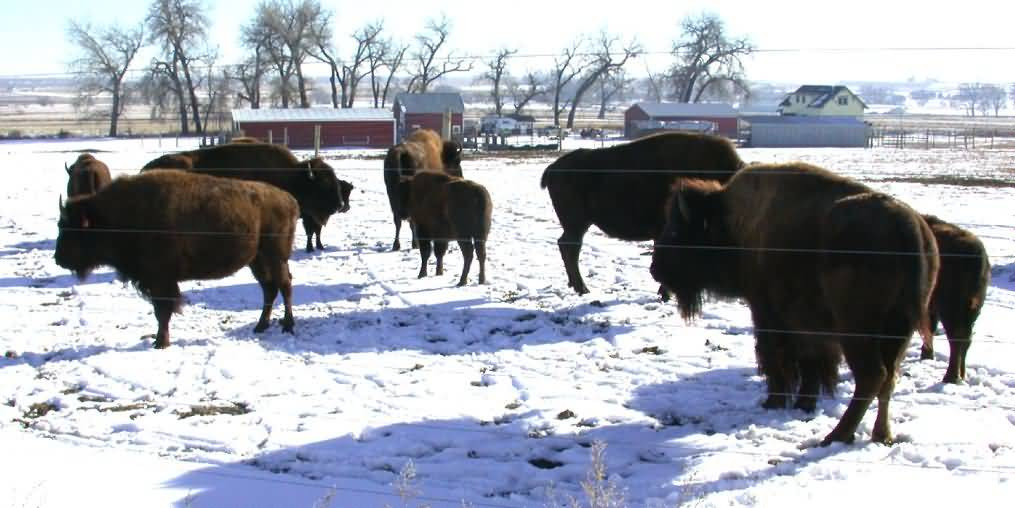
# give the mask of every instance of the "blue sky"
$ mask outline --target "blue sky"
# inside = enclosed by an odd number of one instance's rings
[[[321,0],[336,13],[336,30],[342,43],[349,40],[344,36],[371,20],[384,19],[389,32],[408,42],[421,30],[427,18],[444,13],[452,20],[451,43],[465,53],[485,55],[504,45],[531,54],[557,53],[574,38],[604,29],[627,38],[636,37],[649,52],[666,52],[677,33],[683,16],[710,10],[725,20],[729,34],[748,36],[760,49],[807,50],[763,53],[749,61],[748,76],[754,79],[800,82],[924,78],[960,81],[1015,82],[1015,51],[973,50],[951,51],[811,51],[816,48],[974,48],[1015,47],[1010,25],[1015,22],[1015,3],[992,0],[967,0],[960,4],[902,0],[853,0],[849,2],[710,0],[599,2],[556,2],[521,0],[500,3],[454,0],[411,2],[387,0],[357,1]],[[105,23],[140,23],[149,2],[114,0],[48,0],[13,4],[13,0],[1,0],[9,6],[0,18],[0,47],[9,48],[0,62],[0,75],[63,72],[75,52],[64,35],[68,19]],[[236,41],[239,27],[251,17],[254,2],[235,0],[206,0],[212,11],[214,42],[220,46],[224,62],[235,62],[242,56]],[[647,67],[658,73],[670,60],[665,54],[640,58],[630,69],[641,75]],[[520,59],[512,71],[540,70],[549,66],[548,59]]]

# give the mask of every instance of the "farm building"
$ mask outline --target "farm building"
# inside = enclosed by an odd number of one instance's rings
[[[782,115],[791,116],[845,116],[857,118],[862,117],[864,110],[868,107],[861,99],[844,86],[804,85],[786,96],[779,106],[779,111]]]
[[[738,130],[738,114],[729,104],[707,103],[650,103],[644,102],[635,104],[625,112],[625,136],[630,139],[636,138],[649,133],[666,130],[686,130],[717,133],[730,138],[736,138]]]
[[[447,139],[461,137],[463,130],[465,106],[461,95],[457,93],[423,93],[415,94],[402,92],[396,96],[393,106],[393,110],[397,125],[397,139],[401,140],[407,133],[419,128],[433,129]]]
[[[232,111],[233,130],[261,140],[284,144],[291,148],[300,149],[315,148],[315,131],[320,130],[320,147],[354,147],[385,148],[394,144],[395,132],[395,122],[390,110],[375,108],[356,108],[340,109],[320,107],[316,108],[282,109],[238,109]]]
[[[749,132],[744,146],[755,147],[866,147],[868,140],[868,125],[861,120],[851,117],[819,117],[766,115],[741,117]]]

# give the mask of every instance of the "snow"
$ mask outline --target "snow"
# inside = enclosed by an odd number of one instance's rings
[[[293,253],[295,335],[283,334],[276,323],[262,336],[251,333],[259,313],[260,291],[246,269],[222,280],[183,283],[187,306],[171,322],[173,345],[163,352],[150,349],[155,323],[150,305],[103,268],[81,283],[53,262],[58,199],[66,184],[62,164],[91,148],[118,174],[129,173],[165,151],[193,147],[194,140],[94,140],[0,143],[6,185],[0,191],[0,348],[12,357],[0,359],[1,506],[66,506],[551,506],[572,496],[583,501],[593,442],[604,442],[608,480],[622,490],[627,506],[754,506],[871,503],[1006,505],[1015,483],[1015,346],[1009,329],[1015,314],[1015,189],[915,183],[913,177],[972,175],[1012,182],[1013,150],[743,149],[745,161],[807,160],[871,183],[920,209],[964,226],[983,238],[995,268],[988,298],[975,330],[965,385],[942,385],[948,354],[946,339],[938,337],[936,360],[919,362],[919,340],[911,341],[891,410],[898,443],[891,447],[869,443],[876,403],[867,411],[855,444],[814,448],[842,414],[852,390],[852,377],[843,366],[837,397],[820,400],[816,414],[760,409],[764,386],[755,369],[750,315],[738,302],[710,302],[699,321],[684,324],[673,305],[659,302],[648,269],[650,244],[610,240],[594,228],[586,237],[581,264],[592,293],[581,297],[570,292],[555,243],[561,230],[538,176],[554,157],[466,156],[465,175],[487,186],[495,203],[487,286],[475,285],[455,288],[462,258],[455,247],[447,254],[445,276],[417,280],[418,252],[390,252],[393,230],[381,176],[381,151],[330,151],[323,154],[343,178],[356,184],[350,212],[332,219],[324,230],[324,253]],[[600,143],[569,139],[566,148]],[[295,246],[306,243],[300,227]]]

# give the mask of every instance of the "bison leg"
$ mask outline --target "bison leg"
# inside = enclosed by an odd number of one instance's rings
[[[421,227],[419,233],[421,239],[418,244],[419,252],[420,250],[421,263],[418,278],[423,278],[427,276],[427,266],[431,252],[431,242],[427,239],[428,235]]]
[[[936,332],[938,324],[938,317],[932,310],[930,313],[930,335],[922,337],[921,360],[930,360],[934,358],[933,337]],[[935,308],[932,304],[931,309]]]
[[[396,210],[393,214],[393,219],[395,227],[395,235],[393,244],[392,251],[396,251],[400,250],[400,243],[399,239],[402,222],[401,218],[398,212]]]
[[[153,288],[150,294],[158,326],[154,347],[156,349],[164,349],[169,347],[170,343],[169,323],[173,312],[178,311],[180,306],[180,294],[178,284],[173,282],[161,288]]]
[[[468,280],[468,276],[474,256],[474,247],[471,238],[467,240],[459,240],[458,244],[462,252],[463,258],[463,267],[461,276],[457,285],[460,287],[466,285]]]
[[[486,254],[486,240],[475,239],[475,246],[476,254],[479,264],[479,273],[478,280],[479,284],[486,284],[486,274],[485,270]]]
[[[321,240],[321,233],[323,226],[320,224],[315,224],[315,228],[316,242],[316,248],[323,251],[324,247]]]
[[[797,375],[796,369],[797,361],[790,349],[793,345],[789,343],[792,337],[776,332],[784,328],[773,312],[755,304],[751,306],[752,318],[755,329],[756,340],[755,349],[759,372],[765,377],[768,396],[761,406],[766,409],[783,409],[788,405],[790,394]]]
[[[568,285],[572,288],[580,295],[587,294],[589,291],[580,273],[579,264],[579,259],[583,236],[587,232],[588,224],[582,227],[572,228],[565,228],[564,232],[558,240],[558,245],[568,278]]]
[[[436,269],[435,274],[439,276],[444,274],[444,269],[443,260],[448,248],[448,241],[445,239],[433,241],[433,247],[436,260]]]
[[[886,381],[893,373],[888,371],[882,363],[879,348],[869,339],[854,337],[843,339],[843,350],[846,361],[854,376],[855,386],[853,397],[835,428],[824,439],[820,445],[826,446],[834,442],[852,443],[855,438],[855,431],[875,396],[883,392]],[[878,421],[881,421],[882,417],[887,418],[887,406],[879,407]],[[875,426],[874,436],[878,435],[880,431],[884,432],[888,429]],[[890,435],[882,434],[880,437],[890,439]]]
[[[271,314],[274,301],[280,290],[287,286],[289,291],[283,290],[283,299],[288,292],[290,301],[287,305],[286,314],[282,322],[284,331],[292,332],[291,295],[291,283],[287,266],[279,263],[273,263],[267,260],[264,255],[259,253],[250,267],[262,290],[263,298],[262,312],[254,329],[254,333],[262,333],[269,327]]]
[[[952,322],[945,322],[944,326],[948,339],[950,348],[949,359],[949,364],[943,380],[946,383],[958,383],[965,379],[966,372],[965,365],[966,354],[970,346],[971,332],[971,325],[964,323],[960,324],[956,324]]]
[[[307,239],[305,252],[309,253],[314,251],[312,240],[314,233],[314,224],[312,220],[306,216],[302,216],[302,223]]]

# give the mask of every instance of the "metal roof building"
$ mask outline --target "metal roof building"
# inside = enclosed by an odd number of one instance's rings
[[[738,132],[738,113],[731,105],[719,103],[653,103],[646,102],[635,104],[625,112],[625,136],[630,139],[638,137],[648,132],[668,130],[677,130],[709,132],[732,138],[736,137]]]
[[[389,110],[377,108],[353,108],[339,109],[328,107],[281,109],[242,109],[232,110],[233,130],[261,140],[285,144],[289,147],[298,149],[313,148],[315,133],[320,129],[320,147],[356,147],[385,148],[394,144],[395,130],[395,118]]]
[[[868,125],[861,120],[851,117],[827,117],[781,116],[771,115],[767,116],[746,116],[741,119],[748,125],[750,134],[745,146],[754,147],[866,147],[868,142]]]
[[[459,93],[403,93],[397,95],[393,104],[393,112],[396,119],[399,140],[413,130],[420,128],[431,129],[439,133],[445,138],[451,138],[460,136],[463,128],[465,107],[463,99]]]

